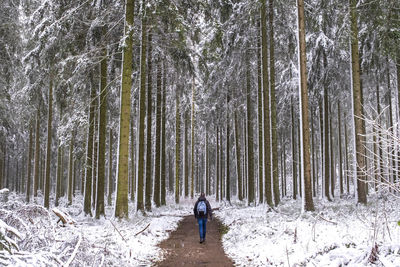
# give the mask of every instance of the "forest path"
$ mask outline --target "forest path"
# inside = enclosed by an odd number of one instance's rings
[[[217,267],[228,266],[234,266],[232,262],[225,254],[222,246],[221,237],[221,224],[218,220],[214,219],[212,221],[208,220],[207,227],[206,241],[200,245],[199,240],[199,232],[197,222],[193,215],[189,216],[186,216],[180,223],[176,231],[172,232],[170,237],[159,245],[160,248],[168,252],[166,259],[156,265],[159,267],[165,267],[170,266],[174,267],[181,266],[213,266]]]

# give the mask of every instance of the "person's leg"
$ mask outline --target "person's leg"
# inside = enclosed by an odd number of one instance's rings
[[[206,236],[206,230],[207,218],[204,218],[203,227],[203,242],[205,240]]]
[[[203,220],[202,218],[198,218],[199,231],[200,241],[201,242],[203,242]]]

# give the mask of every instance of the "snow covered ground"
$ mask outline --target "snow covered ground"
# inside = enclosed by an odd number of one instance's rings
[[[248,207],[236,202],[232,206],[226,205],[215,214],[230,228],[223,238],[224,249],[228,256],[232,258],[237,266],[394,266],[400,266],[400,226],[396,223],[400,218],[400,212],[398,208],[399,199],[391,198],[385,201],[375,196],[369,198],[369,203],[366,207],[355,204],[354,199],[337,199],[333,202],[316,201],[316,212],[301,213],[301,200],[296,201],[284,199],[282,204],[275,210],[269,210],[267,206]],[[377,254],[371,256],[375,242],[377,246]]]
[[[67,214],[76,222],[63,228],[61,222],[57,223],[58,218],[50,209],[50,213],[40,205],[32,204],[27,205],[23,201],[23,197],[11,193],[8,202],[0,204],[0,219],[9,225],[17,229],[21,236],[21,240],[13,236],[20,250],[12,249],[12,256],[5,250],[0,251],[0,265],[11,266],[59,266],[63,265],[76,266],[149,266],[163,258],[163,253],[156,245],[168,237],[170,232],[175,230],[183,215],[188,215],[193,205],[191,200],[183,200],[180,206],[173,205],[173,198],[168,199],[171,204],[166,207],[156,208],[145,216],[133,212],[133,206],[130,206],[130,220],[120,220],[112,218],[113,207],[106,207],[106,217],[99,220],[82,215],[82,198],[77,196],[72,205],[68,206],[63,198],[58,209]],[[41,204],[43,200],[38,196],[37,202]]]
[[[229,229],[223,237],[224,252],[235,261],[236,266],[400,266],[400,226],[396,224],[400,217],[398,199],[390,198],[385,200],[375,195],[369,198],[369,203],[366,207],[356,205],[353,199],[337,199],[333,202],[315,201],[317,212],[301,214],[301,200],[283,199],[282,204],[276,209],[271,210],[265,205],[250,207],[236,201],[229,205],[225,202],[217,203],[213,198],[209,198],[212,207],[220,209],[214,213]],[[58,217],[51,211],[49,212],[40,205],[24,203],[23,198],[11,192],[8,203],[0,203],[0,219],[20,233],[20,239],[9,233],[10,238],[16,241],[19,251],[12,249],[12,256],[5,250],[0,251],[0,265],[21,266],[150,266],[161,260],[165,255],[156,245],[168,237],[170,232],[175,230],[183,216],[192,214],[194,200],[182,199],[179,205],[174,204],[173,196],[168,196],[168,207],[156,208],[145,216],[134,212],[130,205],[130,220],[119,220],[112,218],[113,211],[111,206],[106,208],[106,218],[98,220],[82,215],[82,198],[77,196],[71,206],[67,206],[63,198],[58,209],[69,215],[75,222],[64,227],[57,223]],[[6,231],[0,222],[0,235]],[[372,254],[375,242],[377,246],[377,254]],[[35,200],[41,204],[43,200],[39,197]]]

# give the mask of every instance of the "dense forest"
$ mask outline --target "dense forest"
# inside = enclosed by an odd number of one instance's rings
[[[176,0],[111,1],[107,0],[2,0],[0,8],[0,185],[25,196],[27,202],[36,202],[47,208],[57,206],[61,198],[66,198],[70,205],[79,194],[84,197],[82,208],[85,214],[99,218],[104,215],[105,206],[114,206],[114,217],[128,217],[128,203],[134,203],[135,210],[144,212],[166,204],[166,196],[173,193],[176,204],[183,198],[192,198],[203,192],[229,204],[233,198],[250,205],[265,203],[271,207],[278,206],[282,198],[302,198],[304,210],[314,210],[314,203],[321,199],[352,198],[357,202],[367,204],[369,193],[377,191],[386,194],[399,193],[400,155],[398,122],[400,117],[400,2],[396,0],[302,1]]]

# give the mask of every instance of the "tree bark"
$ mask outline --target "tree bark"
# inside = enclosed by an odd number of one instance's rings
[[[156,140],[155,147],[155,156],[154,179],[154,202],[157,208],[161,205],[160,198],[160,183],[161,177],[160,170],[161,168],[160,163],[161,153],[160,155],[161,141],[161,91],[162,73],[161,60],[162,59],[158,58],[157,71],[156,104],[156,129],[155,136]]]
[[[276,207],[280,202],[279,182],[278,169],[278,151],[277,128],[277,110],[276,106],[275,85],[275,59],[274,52],[275,54],[274,45],[274,19],[273,0],[269,0],[269,15],[270,37],[270,83],[271,105],[271,127],[272,149],[272,175],[274,198],[274,203]]]
[[[147,73],[147,110],[146,115],[147,113],[146,134],[147,138],[146,145],[146,170],[145,203],[145,208],[147,211],[151,211],[151,207],[152,181],[151,165],[152,163],[152,108],[152,81],[153,83],[152,74],[152,34],[149,26],[148,43],[148,53],[147,64],[148,68]]]
[[[40,106],[39,104],[37,111],[36,121],[35,134],[35,145],[34,166],[34,172],[33,187],[34,185],[33,191],[34,197],[37,197],[37,193],[39,186],[39,173],[40,153]],[[6,155],[6,149],[4,149],[4,161],[5,163]],[[4,163],[4,167],[5,169],[5,165]],[[5,174],[3,177],[5,178]]]
[[[257,55],[258,89],[258,96],[257,94],[258,102],[258,113],[257,111],[258,119],[258,169],[259,191],[259,202],[262,203],[264,202],[264,194],[263,177],[264,179],[263,170],[263,140],[263,96],[262,89],[263,89],[261,68],[262,70],[261,61],[261,50],[262,52],[261,43],[261,38],[257,38]],[[261,18],[258,22],[258,29],[261,34]]]
[[[70,205],[72,204],[73,188],[73,156],[74,140],[75,134],[73,131],[72,134],[70,142],[69,159],[68,178],[68,205]]]
[[[229,117],[229,104],[230,98],[229,91],[227,92],[226,105],[226,167],[226,199],[230,204],[231,199],[230,195],[230,154],[229,149],[230,145],[229,138],[230,134]]]
[[[358,37],[357,14],[356,5],[358,0],[349,0],[351,32],[351,66],[352,82],[353,112],[354,128],[355,152],[356,170],[355,174],[357,179],[357,197],[358,203],[367,204],[367,199],[365,189],[365,167],[364,148],[362,142],[362,117],[363,115],[361,99],[360,70],[359,58]]]
[[[107,198],[107,202],[110,207],[112,204],[112,194],[113,188],[112,169],[112,152],[113,136],[113,132],[111,128],[110,127],[109,134],[109,150],[108,157],[109,155],[108,164],[108,175]]]
[[[342,143],[341,138],[342,134],[341,125],[341,112],[340,105],[339,101],[337,102],[338,108],[338,137],[339,155],[339,173],[340,189],[340,193],[341,197],[344,193],[343,180],[343,168],[342,149]]]
[[[247,124],[246,126],[247,130],[247,140],[248,146],[247,144],[248,166],[248,178],[247,176],[248,184],[248,205],[255,203],[254,188],[254,163],[253,140],[253,129],[251,123],[251,115],[252,111],[251,100],[251,83],[249,59],[249,55],[247,53],[246,58],[247,63],[246,66],[246,102]],[[263,69],[265,66],[263,64]],[[265,0],[264,1],[264,6],[265,4]],[[264,10],[265,13],[265,6]],[[265,108],[264,111],[265,114]]]
[[[220,158],[219,154],[220,149],[219,144],[219,129],[217,125],[216,132],[216,201],[218,201],[220,200],[220,196],[219,192],[220,188],[219,181],[220,183],[220,170],[219,172],[220,164]]]
[[[179,190],[180,166],[180,141],[181,143],[180,136],[180,109],[179,92],[176,92],[176,124],[175,135],[176,133],[175,160],[175,203],[179,203],[180,194]]]
[[[162,206],[166,206],[166,158],[167,160],[166,151],[166,113],[165,109],[166,89],[166,71],[165,60],[163,63],[163,76],[162,95],[159,96],[162,97],[161,117],[162,121],[161,128],[161,201],[160,201]]]
[[[192,90],[191,117],[191,188],[190,193],[192,199],[194,196],[194,149],[195,137],[194,133],[195,123],[195,83],[194,78],[193,76],[192,85]]]
[[[26,195],[26,202],[28,203],[30,202],[31,184],[31,172],[32,160],[33,140],[33,129],[32,122],[30,123],[29,132],[29,138],[28,155],[27,168]],[[0,160],[0,177],[1,177],[2,168],[1,167],[1,158]],[[1,180],[3,180],[0,178],[0,188],[1,186]]]
[[[243,184],[242,180],[241,167],[241,159],[240,140],[238,128],[237,113],[235,110],[234,117],[234,122],[235,142],[236,162],[237,181],[238,187],[238,198],[241,202],[243,199],[243,188],[242,190]]]
[[[261,0],[261,20],[262,54],[262,76],[264,101],[263,104],[264,112],[263,110],[264,122],[264,140],[263,144],[264,146],[264,179],[266,200],[268,205],[271,206],[273,205],[272,199],[271,172],[271,146],[270,137],[271,139],[270,130],[270,110],[269,85],[268,62],[268,46],[267,42],[266,17],[266,0]],[[250,131],[248,134],[250,135]]]
[[[123,49],[122,77],[120,95],[120,113],[119,136],[117,181],[117,191],[114,212],[114,216],[120,218],[128,218],[128,187],[129,149],[129,136],[131,103],[132,69],[133,32],[134,14],[134,0],[126,0],[125,5],[125,18],[124,33],[126,37]]]
[[[323,103],[323,114],[324,120],[323,118],[324,146],[323,152],[324,158],[324,190],[325,196],[328,201],[332,201],[330,193],[330,170],[329,137],[329,128],[328,117],[329,109],[328,90],[327,85],[324,84]],[[327,69],[327,59],[325,51],[323,51],[323,61],[324,69]]]
[[[297,199],[297,166],[296,168],[297,163],[296,154],[297,154],[296,149],[295,125],[294,112],[293,95],[291,98],[291,132],[292,152],[292,191],[293,199]]]
[[[49,202],[51,185],[50,187],[50,169],[51,155],[52,133],[53,100],[53,77],[50,77],[50,81],[48,95],[48,111],[47,132],[47,136],[46,157],[45,180],[44,191],[44,207],[48,208],[50,207]]]
[[[99,105],[98,126],[98,142],[97,173],[96,212],[95,217],[98,219],[105,214],[104,202],[106,169],[106,138],[107,132],[106,128],[107,122],[107,70],[107,50],[108,49],[104,48],[103,55],[100,65],[100,90],[99,95],[100,101]],[[103,37],[106,32],[103,26]],[[128,123],[128,130],[129,128],[129,121]]]
[[[300,86],[299,90],[300,100],[300,106],[301,132],[300,132],[302,148],[301,158],[302,168],[303,168],[301,172],[304,180],[304,194],[303,198],[304,208],[307,211],[313,211],[314,209],[312,194],[311,168],[310,161],[310,146],[309,125],[308,102],[307,76],[306,61],[306,50],[305,33],[304,0],[298,0],[298,22],[299,30],[298,34],[299,38],[299,52]]]

